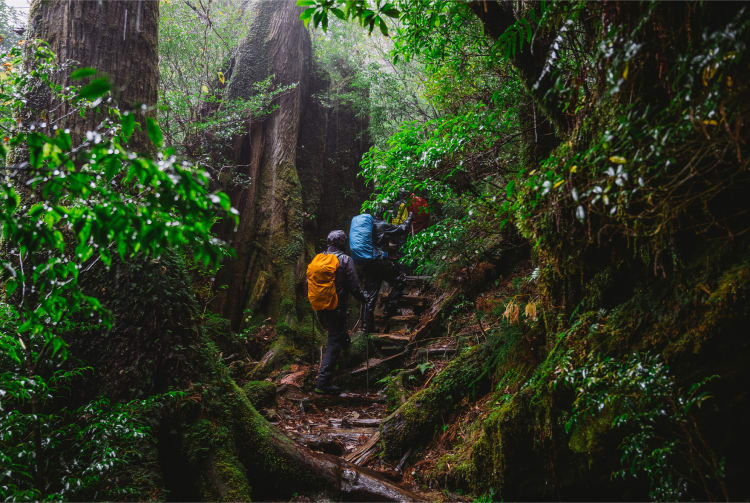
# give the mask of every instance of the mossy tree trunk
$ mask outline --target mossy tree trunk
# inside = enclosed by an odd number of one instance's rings
[[[275,2],[261,1],[250,5],[251,26],[248,37],[241,43],[228,90],[229,99],[248,98],[254,93],[253,84],[273,75],[275,85],[297,85],[276,100],[277,109],[269,116],[259,120],[248,120],[246,133],[235,139],[235,161],[252,180],[249,188],[234,191],[231,195],[233,205],[240,213],[240,226],[229,237],[237,255],[219,274],[218,283],[229,285],[217,299],[216,309],[228,317],[236,329],[241,325],[247,307],[258,308],[277,322],[282,322],[295,329],[296,324],[297,284],[301,281],[304,241],[302,211],[302,189],[296,168],[297,148],[303,97],[311,60],[310,38],[299,18],[299,10],[292,0]]]

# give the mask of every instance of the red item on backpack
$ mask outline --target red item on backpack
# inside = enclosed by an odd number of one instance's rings
[[[417,233],[426,228],[429,222],[429,209],[427,201],[422,197],[412,194],[410,200],[409,210],[413,215],[412,228],[414,233]]]

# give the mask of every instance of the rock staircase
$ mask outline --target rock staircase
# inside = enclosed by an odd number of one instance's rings
[[[456,292],[444,292],[439,295],[429,291],[426,276],[408,276],[404,292],[399,301],[398,313],[389,317],[385,316],[384,308],[389,294],[389,288],[381,291],[375,313],[376,333],[369,334],[364,344],[367,349],[358,363],[349,369],[339,370],[336,382],[349,392],[337,396],[316,394],[303,391],[302,387],[291,387],[278,394],[279,426],[290,437],[313,450],[337,456],[355,465],[373,468],[383,476],[397,483],[401,480],[401,472],[406,460],[406,456],[396,466],[387,466],[379,462],[377,467],[371,466],[378,448],[380,422],[387,416],[386,395],[376,392],[377,382],[395,369],[413,367],[425,359],[450,358],[456,353],[454,348],[430,347],[429,341],[443,306],[454,296]],[[315,377],[316,369],[310,367],[308,380]]]

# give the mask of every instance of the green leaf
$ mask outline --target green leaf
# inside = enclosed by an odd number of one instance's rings
[[[161,148],[163,140],[162,132],[155,119],[151,117],[147,117],[146,123],[148,136],[157,148]]]
[[[121,119],[122,131],[123,136],[125,141],[129,139],[134,131],[135,125],[135,119],[134,114],[130,113],[123,114]]]
[[[127,242],[123,240],[119,240],[117,244],[117,250],[120,257],[124,260],[127,252]]]
[[[72,149],[72,139],[69,133],[62,129],[58,129],[57,134],[58,140],[58,144],[62,150],[67,151]]]
[[[316,4],[315,0],[298,0],[296,4],[298,6],[304,6],[302,7],[312,6],[316,5]]]
[[[13,347],[7,347],[7,353],[11,358],[13,360],[20,364],[21,360],[15,348]]]
[[[14,280],[9,280],[6,284],[5,289],[6,287],[6,292],[8,296],[11,296],[18,286],[18,282]]]
[[[384,20],[380,17],[378,17],[379,26],[381,31],[383,35],[387,37],[388,35],[388,31],[387,26]]]
[[[110,267],[112,262],[112,259],[111,254],[107,248],[100,248],[99,253],[99,255],[102,261],[106,267]]]
[[[309,8],[302,11],[299,17],[299,19],[303,20],[306,26],[308,25],[311,18],[315,11],[315,9],[313,8]]]
[[[333,14],[337,17],[342,20],[346,20],[346,16],[344,12],[340,9],[334,7],[330,9]]]
[[[107,77],[101,77],[93,80],[87,85],[82,88],[78,93],[77,100],[86,99],[94,99],[107,93],[111,87]]]
[[[387,16],[394,18],[397,18],[400,14],[400,12],[393,4],[387,3],[381,10],[382,13]]]
[[[97,71],[95,68],[87,67],[82,67],[84,68],[79,68],[72,72],[70,76],[70,80],[80,80],[87,77],[95,75]]]
[[[55,337],[50,340],[50,342],[52,346],[52,353],[51,357],[54,357],[57,353],[64,345],[64,341],[60,338],[59,337]]]
[[[231,204],[229,196],[226,193],[222,192],[217,192],[216,195],[218,196],[219,200],[219,204],[225,211],[229,211],[231,207]]]

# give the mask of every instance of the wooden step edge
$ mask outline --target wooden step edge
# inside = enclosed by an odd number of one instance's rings
[[[430,303],[434,300],[430,297],[419,295],[401,295],[398,300],[401,302],[412,304],[423,304]],[[383,295],[383,300],[385,301],[389,299],[389,295]]]
[[[372,333],[368,336],[378,341],[397,343],[410,343],[411,337],[407,335],[396,333]]]
[[[394,355],[383,358],[373,358],[369,359],[366,363],[358,368],[351,371],[349,375],[356,376],[362,374],[366,372],[370,369],[374,368],[381,365],[406,356],[408,352],[405,350],[401,352]]]
[[[387,317],[382,315],[378,316],[375,316],[375,320],[378,321],[402,322],[418,321],[420,318],[415,315],[399,315]]]

